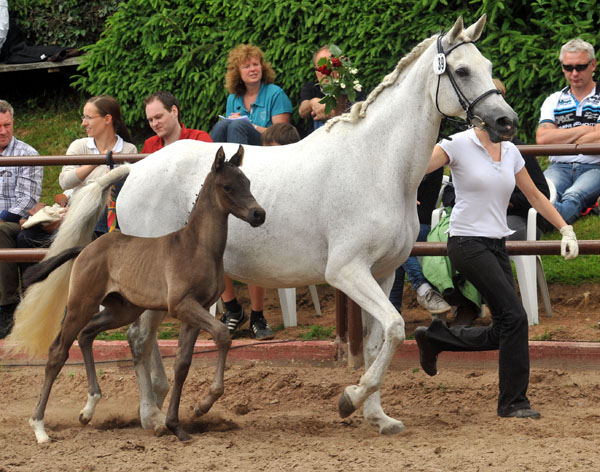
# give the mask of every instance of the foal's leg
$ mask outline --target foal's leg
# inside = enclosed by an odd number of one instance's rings
[[[398,344],[405,339],[404,321],[389,300],[386,294],[370,273],[370,268],[361,264],[352,262],[338,268],[332,263],[328,263],[326,278],[329,283],[339,289],[350,297],[381,324],[383,335],[383,340],[377,353],[361,378],[359,384],[346,387],[339,399],[338,405],[340,417],[346,417],[352,414],[373,393],[379,390],[386,371]],[[369,412],[373,411],[372,407],[369,407]]]
[[[79,332],[86,324],[88,320],[92,317],[93,309],[83,310],[78,309],[76,310],[68,309],[66,316],[58,336],[49,348],[48,360],[45,369],[45,378],[37,405],[29,421],[30,426],[33,428],[38,443],[44,443],[50,441],[44,427],[44,415],[51,389],[56,378],[68,358],[68,352]],[[77,316],[77,314],[87,312],[90,314],[87,316],[83,315]]]
[[[169,383],[160,356],[156,339],[156,333],[167,312],[149,311],[144,312],[129,328],[127,335],[133,358],[140,396],[140,418],[143,429],[152,429],[158,435],[165,431],[165,416],[161,410],[164,399],[169,389]],[[151,376],[151,366],[155,369],[155,375]]]
[[[96,336],[101,332],[110,329],[115,329],[125,325],[138,318],[143,310],[123,300],[105,302],[105,307],[101,312],[96,314],[80,334],[78,338],[85,365],[89,385],[88,396],[88,400],[84,408],[80,411],[79,420],[82,424],[88,424],[94,413],[96,405],[100,400],[102,395],[100,387],[97,379],[93,354],[93,342]]]
[[[208,393],[196,409],[196,414],[202,414],[207,412],[218,398],[224,393],[224,375],[226,356],[231,344],[231,339],[226,326],[211,315],[207,310],[194,300],[186,299],[179,304],[175,311],[176,317],[182,321],[179,338],[179,347],[175,365],[175,376],[167,415],[166,426],[182,441],[192,439],[181,427],[178,414],[182,389],[191,364],[194,346],[199,330],[204,329],[212,335],[219,351],[214,378]]]

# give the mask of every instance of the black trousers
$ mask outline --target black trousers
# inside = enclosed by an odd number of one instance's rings
[[[472,351],[499,350],[499,385],[498,414],[503,415],[522,408],[529,408],[530,404],[526,394],[528,386],[530,369],[528,339],[528,324],[527,317],[520,298],[515,290],[512,270],[505,246],[505,240],[480,237],[469,237],[457,236],[448,238],[448,255],[454,267],[479,290],[489,307],[493,323],[488,327],[448,327],[440,323],[435,323],[427,332],[427,337],[437,349],[448,351]]]

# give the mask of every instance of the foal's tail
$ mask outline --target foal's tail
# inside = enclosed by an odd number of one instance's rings
[[[55,265],[56,270],[49,270],[46,279],[29,287],[15,312],[15,323],[12,331],[6,341],[9,353],[22,352],[31,358],[45,356],[51,344],[59,332],[66,306],[73,261],[64,264],[65,259],[61,265]],[[104,209],[108,198],[110,186],[128,175],[131,167],[125,163],[96,180],[91,182],[75,193],[65,217],[44,261],[54,257],[75,246],[84,246],[92,240],[94,228]]]
[[[56,256],[48,258],[26,270],[24,275],[22,275],[22,286],[27,288],[33,284],[44,280],[56,269],[66,262],[75,258],[83,251],[84,247],[80,246],[81,247],[74,247],[66,250]]]

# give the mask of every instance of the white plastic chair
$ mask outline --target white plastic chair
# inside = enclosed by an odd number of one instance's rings
[[[283,318],[284,327],[292,327],[297,326],[296,292],[296,288],[279,288],[278,291]],[[312,300],[317,316],[322,316],[318,294],[317,290],[315,285],[310,285],[309,288]]]
[[[552,316],[552,311],[550,297],[541,258],[539,255],[527,255],[523,256],[509,256],[515,265],[519,287],[524,307],[527,313],[529,325],[535,325],[539,323],[538,310],[538,303],[537,288],[539,287],[542,300],[547,316]],[[537,212],[533,207],[528,211],[527,224],[527,241],[536,241],[536,228]],[[549,200],[553,203],[556,199],[556,189],[553,183],[548,179],[546,179],[550,192]]]

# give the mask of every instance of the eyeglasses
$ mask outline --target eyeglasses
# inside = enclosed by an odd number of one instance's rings
[[[81,121],[89,122],[93,119],[101,116],[102,115],[93,116],[93,117],[85,115],[81,115]]]
[[[578,64],[574,65],[562,64],[562,68],[566,71],[569,72],[573,72],[574,69],[578,72],[582,72],[588,68],[592,61],[591,61],[586,64]]]

